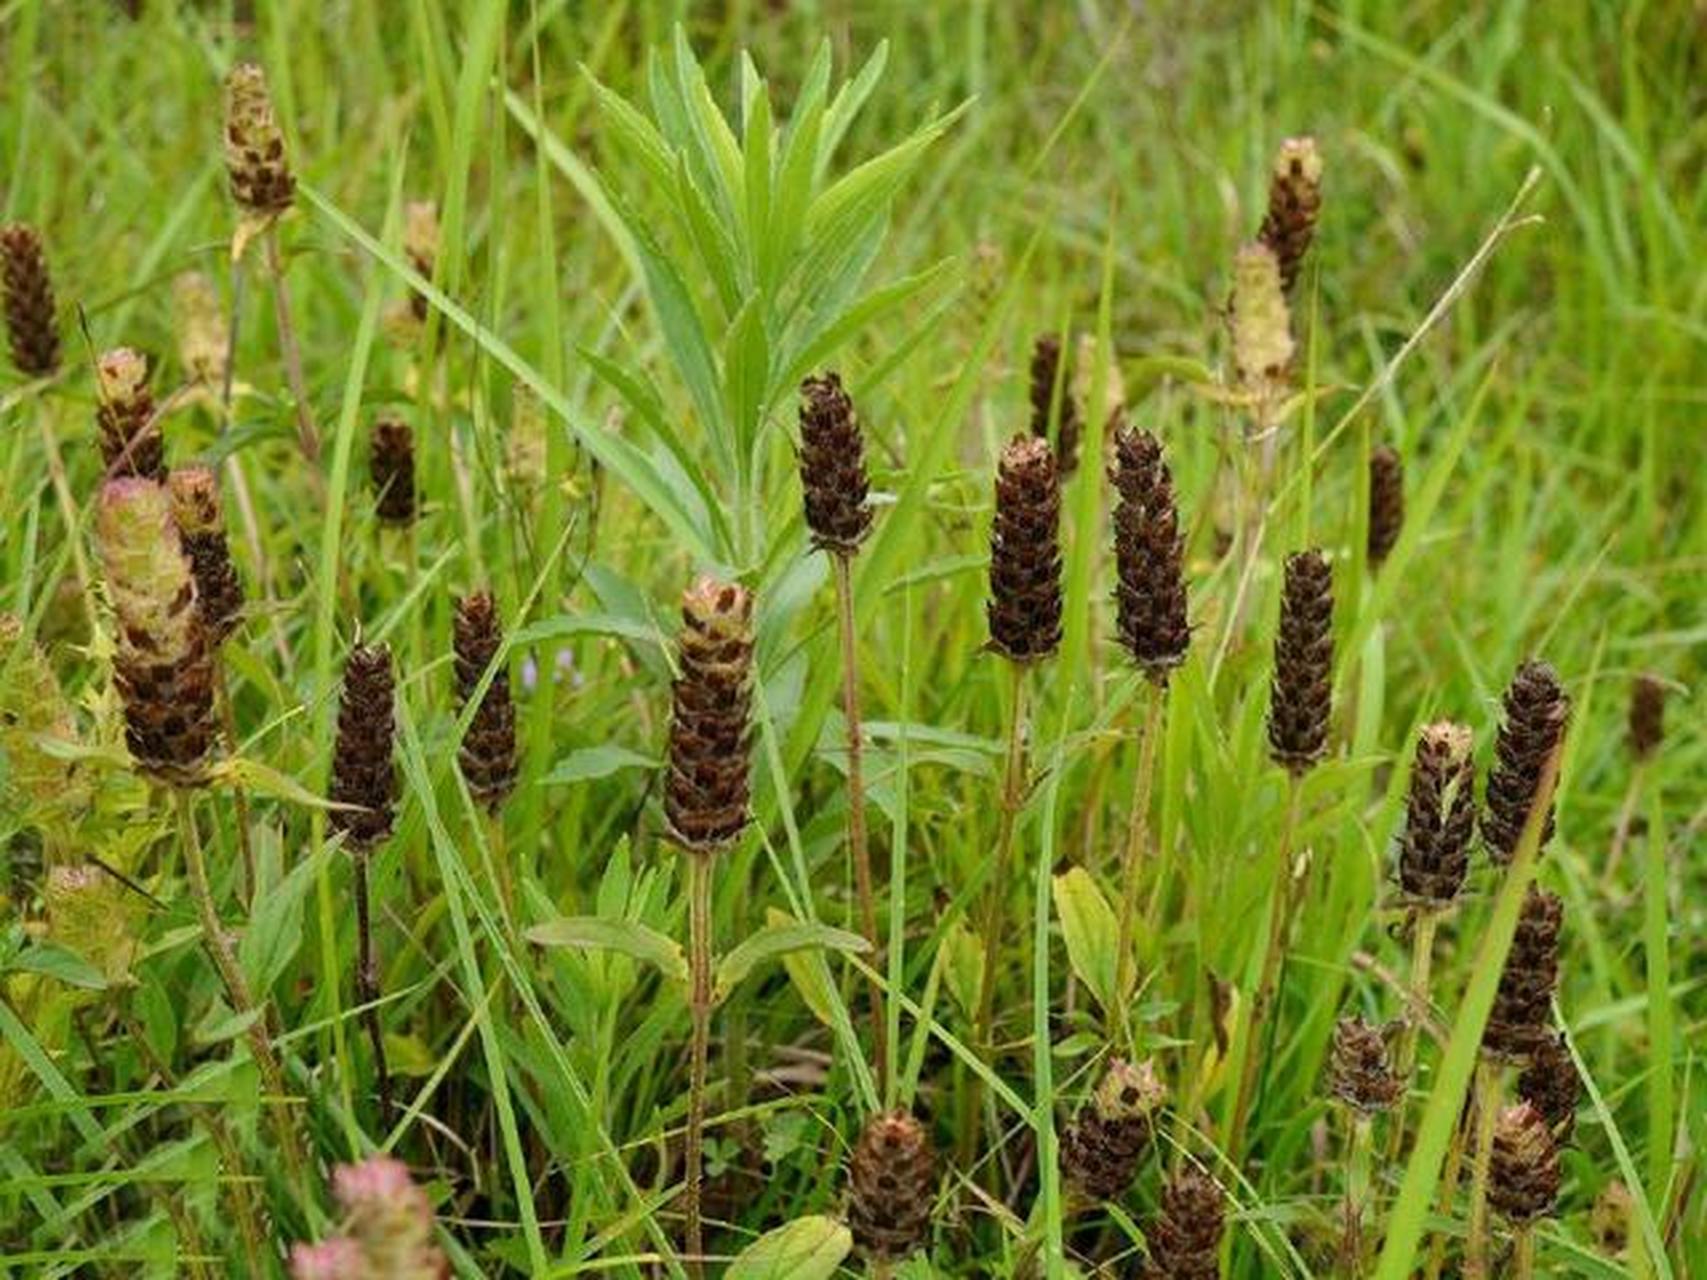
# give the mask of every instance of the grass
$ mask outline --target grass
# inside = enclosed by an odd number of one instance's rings
[[[1148,6],[607,5],[262,2],[241,30],[222,6],[2,3],[4,214],[42,229],[59,296],[67,367],[45,384],[0,374],[0,598],[58,675],[70,716],[39,734],[18,645],[0,653],[0,840],[9,870],[0,955],[0,1269],[31,1275],[238,1274],[247,1268],[232,1188],[250,1188],[277,1251],[339,1229],[327,1168],[392,1151],[424,1186],[455,1275],[683,1275],[680,1143],[689,1108],[684,882],[659,806],[678,598],[699,571],[739,578],[758,598],[752,824],[712,874],[718,954],[744,947],[712,1026],[705,1212],[714,1275],[852,1274],[842,1165],[874,1109],[910,1107],[939,1146],[930,1235],[898,1275],[1075,1274],[1142,1255],[1165,1173],[1190,1155],[1229,1192],[1224,1275],[1332,1275],[1346,1159],[1323,1079],[1336,1017],[1395,1018],[1411,956],[1390,879],[1416,728],[1441,717],[1470,724],[1485,778],[1503,687],[1521,658],[1546,656],[1573,696],[1553,837],[1533,871],[1566,905],[1557,1016],[1586,1079],[1557,1213],[1535,1232],[1539,1275],[1685,1277],[1705,1270],[1702,889],[1703,462],[1707,136],[1688,4]],[[234,460],[255,506],[266,580],[226,493],[252,617],[226,648],[241,760],[197,799],[212,890],[254,994],[270,1002],[292,1118],[315,1167],[296,1189],[246,1039],[204,954],[172,805],[127,767],[107,602],[79,590],[100,478],[89,345],[150,351],[160,401],[180,385],[170,281],[205,270],[239,319],[230,425],[213,397],[183,397],[163,423],[171,462]],[[1080,356],[1084,463],[1062,493],[1066,628],[1059,654],[1027,675],[1029,789],[1013,819],[1013,874],[994,878],[1011,673],[983,644],[992,469],[1002,442],[1024,427],[1030,342],[1047,331]],[[1465,899],[1442,919],[1401,1158],[1376,1121],[1364,1221],[1368,1274],[1398,1280],[1465,1231],[1466,1197],[1438,1216],[1439,1186],[1528,866],[1499,879],[1478,853]],[[1074,867],[1117,913],[1146,691],[1113,636],[1103,451],[1117,373],[1130,420],[1162,438],[1180,497],[1194,636],[1160,719],[1144,851],[1173,889],[1139,883],[1135,959],[1124,963]],[[1324,216],[1293,308],[1304,399],[1279,432],[1252,566],[1217,550],[1246,448],[1221,384],[1229,266],[1260,220],[1269,159],[1281,138],[1306,131],[1326,156]],[[1256,989],[1288,794],[1263,730],[1282,556],[1314,542],[1334,561],[1336,665],[1331,755],[1303,780],[1294,848],[1310,861],[1236,1168],[1222,1150],[1240,1062],[1218,1049]],[[324,807],[341,659],[359,633],[399,654],[399,822],[372,867],[382,1009],[399,1110],[380,1117],[352,979],[356,942],[348,857],[327,839]],[[859,405],[878,505],[850,590],[880,947],[869,954],[848,848],[841,645],[832,565],[809,550],[791,441],[798,381],[836,367]],[[277,235],[325,485],[307,473],[261,244],[234,294],[219,130],[221,77],[239,55],[266,66],[301,188]],[[492,825],[461,783],[448,648],[453,597],[486,585],[501,603],[520,734],[520,784]],[[1153,1058],[1172,1095],[1154,1152],[1121,1202],[1082,1209],[1051,1154],[1113,1052]],[[407,540],[379,529],[364,476],[367,428],[385,410],[415,426],[422,516]],[[45,894],[50,868],[94,858],[126,878],[138,924],[78,935]],[[1407,523],[1379,576],[1364,564],[1367,454],[1383,442],[1405,455]],[[1671,685],[1668,739],[1633,792],[1622,718],[1631,677],[1647,669]],[[406,201],[438,202],[441,250],[423,274],[400,247]],[[234,780],[243,782],[265,892],[243,918]],[[985,890],[1000,921],[989,1045],[977,1031]],[[1608,1249],[1591,1214],[1614,1178],[1630,1192],[1625,1251]],[[548,417],[538,463],[519,450],[524,388]],[[981,1096],[973,1161],[950,1162],[959,1108]],[[1626,795],[1637,824],[1615,876],[1603,872]],[[81,524],[68,527],[43,434],[57,443]],[[1137,996],[1118,1018],[1099,1004],[1129,965]],[[884,1060],[869,1029],[873,986],[884,992]],[[413,289],[430,303],[421,328],[396,319]]]

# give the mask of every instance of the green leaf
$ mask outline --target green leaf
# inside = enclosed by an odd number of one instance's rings
[[[738,1255],[725,1274],[727,1280],[824,1280],[833,1275],[852,1249],[852,1234],[847,1226],[827,1216],[813,1215],[797,1219],[765,1234]]]
[[[770,355],[762,299],[751,297],[730,326],[724,341],[724,366],[728,419],[734,430],[737,458],[750,459],[767,391]]]
[[[31,973],[54,979],[76,987],[92,990],[104,990],[107,983],[101,972],[81,956],[67,949],[48,943],[43,943],[23,949],[6,965],[9,971]]]
[[[806,949],[824,949],[847,953],[869,952],[869,944],[862,936],[819,923],[790,921],[786,923],[770,924],[753,934],[723,957],[717,968],[714,998],[720,1001],[761,962]]]
[[[614,951],[654,965],[667,977],[684,982],[690,977],[685,954],[680,944],[667,936],[636,921],[608,920],[597,917],[580,916],[563,918],[527,928],[525,937],[540,946]]]
[[[956,920],[948,929],[942,944],[945,952],[944,969],[945,979],[951,993],[964,1011],[970,1014],[975,1012],[980,996],[983,967],[983,949],[976,933],[961,920]]]
[[[786,973],[809,1010],[826,1027],[834,1026],[832,977],[822,954],[816,951],[794,951],[780,957]],[[794,919],[776,907],[766,909],[767,924],[774,925],[792,923]]]
[[[280,883],[257,894],[249,927],[243,932],[238,949],[239,962],[258,995],[264,997],[294,957],[301,944],[305,899],[320,860],[330,855],[334,846],[323,846],[317,857],[300,861]]]
[[[599,746],[573,751],[559,761],[540,781],[540,785],[564,784],[606,777],[621,770],[631,768],[656,769],[660,767],[660,761],[617,745],[605,744]]]
[[[1081,867],[1074,867],[1054,878],[1052,892],[1057,913],[1060,918],[1071,968],[1106,1012],[1130,997],[1131,991],[1121,993],[1122,1000],[1115,999],[1118,965],[1118,923],[1115,911],[1089,872]]]

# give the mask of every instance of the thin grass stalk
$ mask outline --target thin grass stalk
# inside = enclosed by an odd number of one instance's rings
[[[1482,1280],[1489,1275],[1488,1207],[1487,1196],[1496,1121],[1503,1102],[1504,1070],[1497,1062],[1484,1061],[1478,1067],[1476,1143],[1473,1162],[1469,1222],[1464,1269],[1465,1280]]]
[[[243,872],[241,901],[245,911],[249,910],[258,887],[258,870],[253,848],[250,827],[250,813],[246,788],[239,782],[234,782],[232,789],[233,804],[238,825],[238,841]],[[216,663],[214,691],[222,731],[232,758],[237,757],[239,744],[234,711],[224,664],[222,660]]]
[[[307,1159],[291,1120],[283,1069],[269,1038],[264,1012],[254,999],[219,920],[207,874],[205,857],[195,823],[192,796],[180,787],[174,793],[181,844],[205,943],[233,1009],[238,1015],[254,1013],[246,1032],[265,1091],[274,1098],[270,1111],[278,1139],[299,1198],[307,1202]]]
[[[712,996],[712,966],[710,857],[694,852],[686,857],[689,864],[689,955],[691,986],[690,1003],[692,1027],[689,1107],[685,1139],[685,1163],[684,1210],[686,1218],[687,1266],[695,1280],[704,1275],[704,1243],[701,1213],[703,1134],[705,1120],[709,1032]]]
[[[363,1008],[361,1017],[369,1039],[376,1079],[381,1129],[388,1123],[392,1114],[392,1091],[379,1008],[380,984],[372,937],[369,865],[371,861],[371,851],[365,848],[354,851],[353,869],[358,938],[358,954],[356,980],[357,997]]]
[[[1139,873],[1149,841],[1148,813],[1153,785],[1158,739],[1162,731],[1168,684],[1145,681],[1149,685],[1143,722],[1139,764],[1135,775],[1122,868],[1122,895],[1117,934],[1115,999],[1120,1003],[1115,1021],[1117,1033],[1123,1038],[1130,1039],[1130,1012],[1126,995],[1134,975],[1134,928],[1137,911]],[[1162,867],[1155,868],[1157,882],[1152,889],[1152,905],[1161,892]]]
[[[847,742],[847,778],[848,834],[863,931],[875,957],[879,954],[879,936],[868,839],[862,764],[862,728],[858,692],[857,656],[854,627],[854,600],[850,555],[832,552],[829,557],[834,570],[842,667],[842,699]],[[879,1093],[885,1093],[887,1076],[886,1023],[882,985],[873,972],[869,979],[874,1058]]]
[[[1514,1280],[1533,1280],[1535,1261],[1535,1240],[1533,1226],[1526,1223],[1515,1231],[1513,1243],[1514,1248],[1511,1275]]]
[[[1411,969],[1406,998],[1406,1020],[1400,1035],[1394,1062],[1395,1071],[1399,1078],[1408,1082],[1415,1066],[1421,1026],[1431,1004],[1432,957],[1439,916],[1433,909],[1412,907],[1410,915],[1413,923]],[[1408,1088],[1392,1113],[1387,1152],[1389,1161],[1396,1161],[1402,1151],[1406,1128]]]
[[[80,510],[73,496],[54,427],[52,410],[46,399],[38,399],[36,413],[37,422],[48,464],[50,480],[60,507],[66,538],[79,584],[81,602],[92,634],[98,630],[92,585],[94,581],[88,562],[82,535]]]
[[[1276,860],[1275,878],[1271,892],[1269,930],[1258,984],[1252,1000],[1244,1038],[1238,1086],[1224,1150],[1230,1163],[1238,1165],[1261,1057],[1257,1047],[1272,1003],[1297,900],[1302,897],[1303,888],[1292,883],[1292,854],[1302,808],[1302,781],[1297,775],[1289,774],[1287,811]]]
[[[295,401],[299,448],[308,464],[311,481],[318,497],[323,501],[325,496],[324,481],[319,472],[321,447],[303,372],[302,360],[293,322],[291,302],[275,225],[269,225],[264,235],[266,257],[273,284],[274,307],[280,345],[288,383]]]

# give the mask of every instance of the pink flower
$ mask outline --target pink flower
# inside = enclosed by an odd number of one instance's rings
[[[367,1274],[365,1257],[360,1245],[353,1239],[341,1236],[331,1238],[318,1244],[297,1244],[293,1246],[290,1258],[290,1273],[293,1280],[360,1280]]]

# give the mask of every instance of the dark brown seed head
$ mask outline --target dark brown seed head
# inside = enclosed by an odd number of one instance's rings
[[[137,476],[165,482],[164,442],[157,419],[155,401],[148,385],[151,370],[147,358],[131,348],[117,348],[100,355],[96,368],[99,401],[97,414],[103,458],[109,477]]]
[[[1359,1016],[1340,1019],[1335,1027],[1329,1065],[1329,1092],[1336,1098],[1358,1111],[1371,1114],[1387,1111],[1403,1097],[1407,1083],[1392,1068],[1381,1029],[1366,1022]]]
[[[490,811],[497,812],[514,788],[516,777],[516,728],[508,671],[499,666],[471,720],[459,752],[459,765],[473,797]],[[502,641],[502,624],[492,594],[481,591],[458,600],[454,620],[454,662],[459,714],[466,708],[482,676],[498,654]]]
[[[1296,776],[1300,776],[1325,756],[1330,725],[1333,654],[1332,613],[1332,569],[1320,550],[1312,549],[1290,555],[1286,562],[1279,627],[1276,636],[1268,730],[1272,758]]]
[[[1489,774],[1481,830],[1491,857],[1500,865],[1508,864],[1515,853],[1531,810],[1535,804],[1548,760],[1562,740],[1569,717],[1570,701],[1550,664],[1529,659],[1520,666],[1504,696],[1504,714],[1497,738],[1495,763]],[[1551,837],[1555,826],[1550,798],[1540,837],[1542,847]]]
[[[33,227],[17,222],[0,227],[0,291],[3,295],[4,315],[13,364],[19,373],[31,378],[48,376],[59,367],[60,340],[53,289],[41,237]]]
[[[1283,286],[1289,293],[1294,286],[1313,238],[1321,204],[1322,159],[1313,138],[1306,136],[1285,140],[1281,145],[1271,172],[1267,211],[1259,232],[1259,239],[1273,250],[1278,261]]]
[[[195,582],[171,511],[171,501],[165,486],[148,478],[131,476],[107,480],[101,489],[96,518],[97,535],[116,621],[115,681],[124,704],[127,745],[138,770],[167,786],[195,786],[205,781],[206,763],[216,738],[213,653],[197,610]]]
[[[997,474],[990,569],[991,594],[987,606],[991,648],[1017,663],[1035,662],[1053,655],[1061,639],[1062,601],[1059,538],[1060,493],[1054,455],[1047,441],[1029,436],[1017,436],[1003,449]]]
[[[1649,760],[1662,744],[1664,733],[1664,708],[1667,692],[1665,683],[1656,675],[1644,673],[1637,676],[1632,685],[1628,714],[1627,738],[1631,752],[1639,760]]]
[[[1438,909],[1450,904],[1460,891],[1465,879],[1476,814],[1471,730],[1465,726],[1445,721],[1425,726],[1420,732],[1409,786],[1405,824],[1399,840],[1398,870],[1402,891],[1414,904]]]
[[[1381,446],[1372,451],[1369,461],[1369,519],[1366,554],[1371,565],[1378,566],[1384,562],[1396,544],[1401,532],[1404,518],[1404,476],[1402,459],[1397,450],[1389,446]]]
[[[332,770],[330,799],[336,804],[353,807],[332,809],[328,823],[333,833],[344,832],[347,848],[364,853],[386,840],[392,829],[398,787],[393,759],[394,729],[394,680],[390,650],[384,644],[352,648],[345,665]]]
[[[1561,1165],[1558,1147],[1543,1115],[1526,1101],[1503,1109],[1496,1120],[1489,1170],[1488,1201],[1491,1207],[1511,1224],[1522,1226],[1553,1213],[1561,1183]]]
[[[1159,1215],[1146,1232],[1151,1274],[1161,1280],[1218,1280],[1220,1270],[1218,1257],[1224,1222],[1225,1197],[1215,1180],[1193,1164],[1186,1164],[1168,1180],[1162,1192]]]
[[[1544,1042],[1551,1039],[1551,1003],[1559,976],[1559,939],[1562,922],[1562,901],[1555,895],[1531,886],[1525,899],[1483,1035],[1482,1050],[1495,1059],[1526,1063]]]
[[[1029,397],[1031,410],[1031,431],[1038,438],[1049,439],[1052,411],[1059,384],[1059,406],[1053,415],[1056,421],[1055,442],[1059,476],[1064,479],[1076,472],[1082,427],[1073,387],[1073,378],[1069,362],[1064,360],[1059,339],[1055,334],[1043,334],[1035,340],[1030,365]]]
[[[370,443],[370,474],[376,498],[376,514],[386,523],[404,525],[414,521],[416,514],[415,470],[415,449],[412,428],[397,418],[381,417],[374,423]]]
[[[748,817],[753,598],[743,587],[703,576],[684,593],[678,654],[679,669],[673,688],[668,767],[664,804],[670,838],[688,854],[713,854],[739,837]]]
[[[225,158],[233,196],[239,207],[249,214],[265,216],[281,213],[293,204],[295,185],[282,134],[276,119],[264,72],[255,63],[245,62],[234,66],[226,80]]]
[[[1166,1090],[1149,1061],[1135,1067],[1122,1059],[1112,1060],[1091,1098],[1081,1107],[1061,1135],[1059,1166],[1068,1183],[1093,1201],[1117,1199],[1131,1186],[1154,1139],[1154,1115],[1165,1100]]]
[[[1545,1120],[1554,1138],[1561,1144],[1568,1143],[1574,1130],[1581,1081],[1575,1063],[1562,1035],[1546,1037],[1537,1041],[1529,1063],[1521,1073],[1518,1082],[1518,1097],[1535,1107]]]
[[[217,647],[239,626],[244,599],[241,583],[230,555],[217,477],[209,467],[196,466],[174,469],[168,476],[174,515],[196,584],[198,612],[211,644]]]
[[[805,519],[815,547],[840,555],[852,555],[869,532],[872,520],[861,430],[854,406],[836,373],[806,378],[801,387],[799,465],[804,499]]]
[[[1156,684],[1165,684],[1174,668],[1185,660],[1190,641],[1179,518],[1172,477],[1158,440],[1147,431],[1124,427],[1115,432],[1115,460],[1110,479],[1119,495],[1113,519],[1117,580],[1116,591],[1118,637],[1136,664]]]
[[[900,1261],[919,1248],[928,1234],[935,1187],[935,1154],[927,1131],[912,1115],[900,1109],[872,1116],[859,1137],[850,1158],[848,1219],[856,1244],[867,1256],[884,1261]]]

